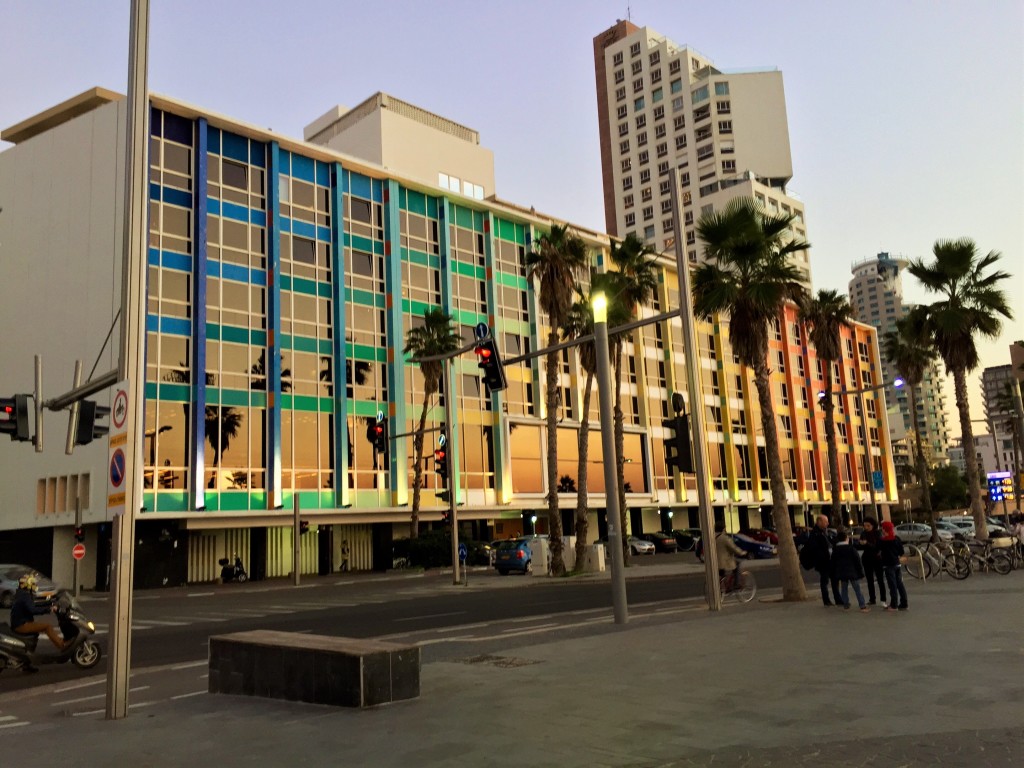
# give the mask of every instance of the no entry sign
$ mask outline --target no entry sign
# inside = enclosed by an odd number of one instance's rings
[[[86,548],[84,544],[80,543],[74,545],[72,552],[73,556],[75,560],[82,560],[86,553]]]

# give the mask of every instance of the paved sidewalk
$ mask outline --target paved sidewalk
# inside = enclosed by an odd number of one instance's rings
[[[1024,574],[974,576],[963,582],[908,583],[911,609],[905,613],[827,609],[818,603],[731,605],[718,616],[699,611],[661,619],[636,620],[623,628],[599,624],[590,634],[558,638],[481,657],[424,665],[420,699],[365,712],[250,698],[200,695],[133,712],[125,721],[106,722],[98,716],[34,721],[10,736],[38,748],[18,759],[21,766],[51,765],[56,758],[46,744],[62,743],[60,763],[70,766],[174,766],[199,763],[223,766],[506,766],[932,766],[1018,766],[1024,764],[1024,688],[1020,684],[1024,658]],[[10,696],[0,696],[0,715],[16,705]]]

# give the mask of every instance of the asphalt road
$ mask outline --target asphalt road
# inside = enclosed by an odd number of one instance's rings
[[[209,636],[253,629],[268,629],[354,637],[373,637],[452,629],[496,621],[558,616],[572,612],[606,609],[611,614],[610,583],[606,580],[588,579],[551,580],[518,576],[501,577],[490,571],[472,571],[469,587],[453,586],[450,574],[427,573],[407,576],[355,577],[348,579],[320,579],[297,588],[279,581],[142,592],[134,600],[131,666],[135,669],[206,659]],[[703,595],[704,585],[702,574],[643,577],[638,573],[626,582],[629,604],[670,603]],[[68,664],[43,666],[41,672],[33,675],[10,671],[0,676],[0,692],[75,679],[86,673]],[[94,596],[83,601],[84,612],[99,626],[98,640],[106,653],[111,606],[106,596]],[[758,570],[760,589],[778,586],[777,569]],[[87,674],[104,673],[107,658]]]

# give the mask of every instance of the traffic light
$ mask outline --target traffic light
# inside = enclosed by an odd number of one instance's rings
[[[79,418],[77,426],[75,441],[75,445],[85,445],[97,438],[106,436],[109,431],[109,425],[96,423],[101,419],[106,418],[110,413],[110,407],[100,406],[95,401],[82,400],[79,405]]]
[[[309,522],[306,520],[300,520],[299,525],[299,531],[301,535],[306,534],[309,530]]]
[[[20,394],[9,398],[0,398],[0,433],[9,434],[12,441],[31,441],[29,421],[29,395]]]
[[[373,432],[373,444],[376,451],[386,455],[388,451],[388,432],[387,428],[388,422],[387,418],[378,421],[372,426]]]
[[[85,537],[84,530],[80,525],[74,529],[74,537],[75,541],[80,543],[84,542]]]
[[[447,488],[449,475],[449,467],[446,447],[442,446],[435,449],[434,453],[435,471],[438,475],[440,479],[440,487]]]
[[[664,441],[666,465],[671,469],[675,468],[682,472],[690,473],[694,472],[690,437],[688,416],[683,415],[663,421],[663,425],[669,433]]]
[[[476,346],[475,351],[478,361],[478,366],[482,371],[483,378],[489,393],[503,390],[507,387],[507,382],[499,353],[492,338],[488,338]]]
[[[451,523],[451,514],[449,509],[444,509],[442,512],[442,522],[446,524]],[[445,494],[449,493],[446,490]]]

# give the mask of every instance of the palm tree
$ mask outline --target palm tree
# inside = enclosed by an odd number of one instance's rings
[[[768,361],[768,336],[770,325],[780,317],[787,300],[802,304],[807,294],[799,280],[800,274],[789,258],[790,254],[809,248],[808,243],[791,238],[790,229],[793,215],[769,215],[752,198],[739,198],[731,202],[722,212],[704,214],[697,223],[697,233],[705,244],[705,262],[696,269],[693,286],[695,313],[706,320],[721,312],[730,315],[729,337],[732,348],[742,364],[753,369],[760,407],[773,501],[773,519],[779,539],[780,565],[784,601],[802,601],[807,597],[793,538],[778,440]]]
[[[948,371],[954,378],[955,396],[961,425],[962,441],[969,456],[973,453],[974,439],[968,399],[966,375],[977,367],[979,359],[974,336],[997,338],[1001,330],[1001,318],[1012,319],[1013,315],[1003,292],[997,285],[1011,275],[999,270],[988,272],[1002,256],[994,250],[981,257],[973,240],[963,238],[958,240],[938,240],[933,247],[934,261],[927,264],[921,259],[914,259],[907,268],[923,285],[927,291],[942,295],[942,299],[927,306],[927,328]],[[984,540],[988,534],[981,494],[979,472],[976,462],[968,460],[965,465],[976,535]]]
[[[547,314],[549,327],[548,346],[557,345],[559,337],[559,330],[565,321],[571,306],[579,274],[589,266],[589,254],[585,243],[580,236],[567,225],[553,225],[550,232],[538,238],[535,249],[526,255],[529,281],[537,280],[538,286],[538,300],[542,310]],[[547,476],[549,529],[552,557],[552,574],[561,575],[565,570],[562,552],[562,531],[557,492],[557,442],[558,352],[548,352],[546,363]]]
[[[831,508],[832,525],[838,529],[843,525],[841,506],[842,482],[840,475],[834,416],[833,385],[833,365],[842,357],[840,328],[852,320],[854,314],[846,296],[836,291],[822,289],[800,307],[799,320],[809,328],[809,338],[815,348],[818,359],[822,361],[825,372],[825,388],[821,403],[825,413],[825,429],[832,501]]]
[[[917,402],[918,388],[922,382],[925,374],[936,358],[937,354],[924,328],[925,313],[918,307],[897,321],[895,330],[883,335],[883,348],[886,357],[903,379],[908,391],[909,407],[914,431],[916,451],[915,470],[922,492],[922,505],[932,524],[932,541],[938,541],[934,511],[931,496],[928,468],[917,418]]]
[[[460,349],[461,339],[453,328],[451,317],[437,307],[425,312],[423,325],[409,330],[403,352],[416,358],[448,354]],[[423,469],[423,455],[424,431],[431,398],[438,392],[445,365],[444,361],[419,362],[424,379],[424,394],[419,424],[414,436],[414,474],[410,537],[417,538]],[[454,394],[446,391],[447,398]],[[453,486],[449,492],[456,493]]]
[[[596,347],[591,340],[578,346],[580,367],[586,375],[581,412],[578,445],[577,500],[575,515],[576,555],[576,570],[580,569],[585,561],[589,520],[588,491],[590,408],[594,380],[597,368]],[[563,330],[563,336],[567,339],[576,339],[594,334],[592,299],[596,293],[612,293],[611,279],[613,275],[604,273],[591,275],[591,289],[589,295],[578,294],[578,298],[571,308]],[[613,327],[626,323],[621,302],[615,302],[609,306],[608,324]],[[621,342],[621,337],[609,338],[609,358]]]
[[[204,426],[206,436],[210,443],[213,450],[212,466],[214,473],[209,482],[209,488],[217,488],[217,471],[220,465],[220,458],[223,452],[227,451],[231,441],[238,435],[243,422],[243,415],[237,408],[226,406],[206,406],[204,414]]]
[[[656,251],[631,232],[621,243],[611,242],[610,260],[614,268],[616,290],[608,293],[608,305],[618,304],[623,310],[623,322],[628,322],[636,318],[639,307],[647,305],[651,300],[657,287]],[[627,510],[625,496],[626,490],[624,480],[624,416],[621,405],[622,371],[622,352],[626,339],[619,336],[615,343],[613,360],[615,385],[614,408],[614,423],[620,518],[620,528],[625,562],[629,563],[630,549],[625,535]]]

